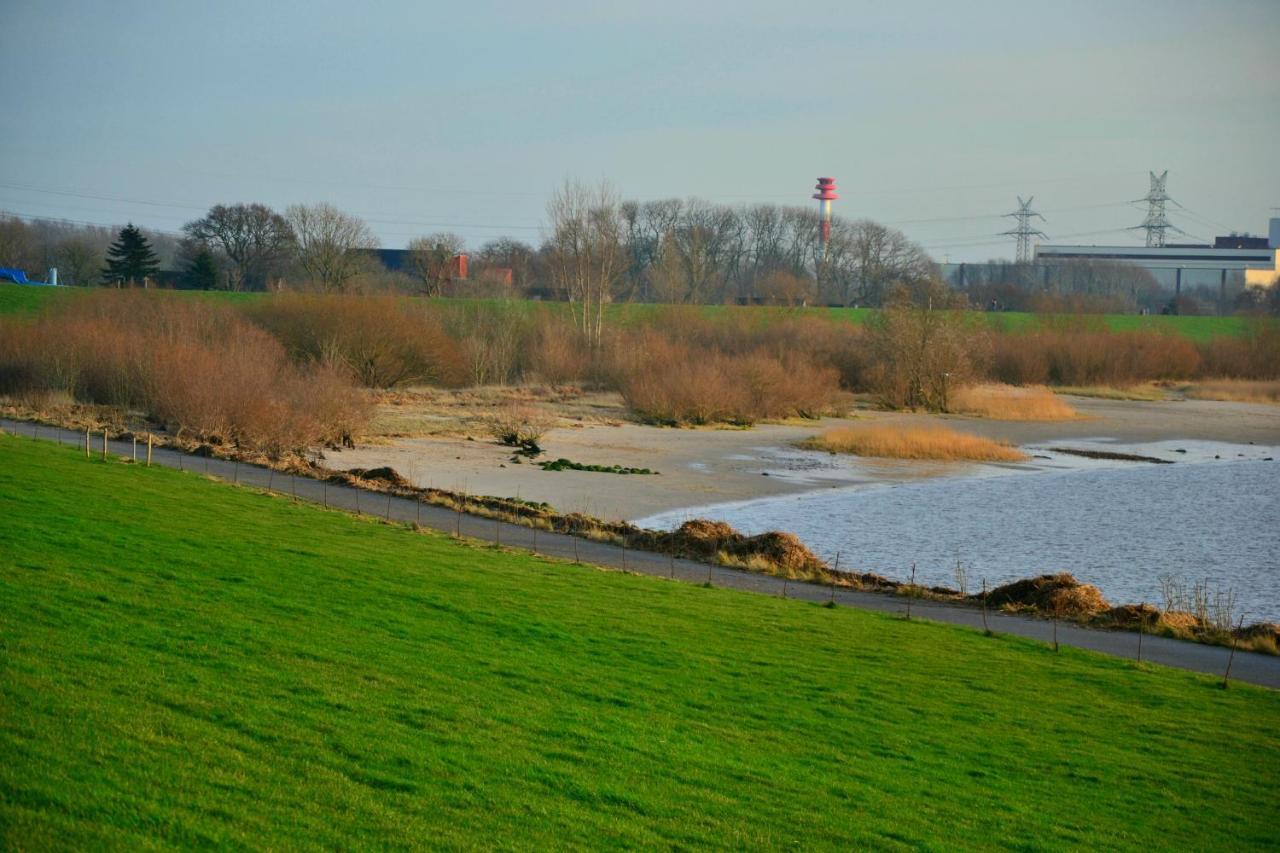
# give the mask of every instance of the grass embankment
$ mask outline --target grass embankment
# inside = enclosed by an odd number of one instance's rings
[[[861,425],[833,428],[800,443],[801,448],[869,457],[921,460],[1014,462],[1025,460],[1026,456],[1008,444],[942,427],[905,427],[882,425]]]
[[[1018,387],[998,384],[983,384],[958,388],[949,401],[949,409],[958,413],[969,414],[991,419],[1025,421],[1058,421],[1076,419],[1079,413],[1047,387],[1039,386]]]
[[[1114,332],[1140,331],[1177,334],[1199,343],[1223,336],[1232,337],[1244,335],[1249,328],[1248,318],[1233,316],[1180,316],[1121,314],[1085,315],[1087,319],[1096,319],[1103,329]],[[829,317],[861,326],[866,324],[879,313],[869,308],[782,307],[705,305],[695,309],[704,316],[712,319],[744,314],[767,324],[771,319],[803,316]],[[0,314],[35,312],[50,300],[77,293],[92,292],[100,288],[62,288],[32,287],[0,283]],[[1060,321],[1080,321],[1078,316],[1062,317],[1024,312],[975,312],[995,331],[1029,331]],[[660,318],[670,305],[617,303],[606,306],[609,322],[629,326],[645,326]],[[268,294],[219,291],[173,291],[185,298],[204,298],[233,303],[249,303]],[[445,298],[439,302],[472,305],[510,305],[508,300]],[[516,304],[527,306],[530,311],[547,306],[557,307],[567,313],[567,304],[516,300]]]
[[[182,846],[337,847],[432,843],[457,846],[932,846],[1147,847],[1173,839],[1185,847],[1264,847],[1271,843],[1275,768],[1280,766],[1280,694],[1242,685],[1223,692],[1207,677],[1129,663],[960,629],[596,570],[502,552],[273,498],[169,470],[85,460],[71,449],[0,435],[0,702],[0,829],[9,848],[136,847],[153,840]]]
[[[63,298],[74,293],[85,292],[79,288],[63,288],[17,285],[10,283],[0,283],[0,315],[21,314],[32,314],[51,304],[52,300]]]

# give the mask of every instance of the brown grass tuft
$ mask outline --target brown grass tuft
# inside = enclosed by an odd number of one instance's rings
[[[803,448],[872,457],[904,459],[958,461],[990,461],[1013,462],[1026,460],[1026,455],[1007,444],[938,426],[901,428],[889,426],[866,425],[862,426],[833,428],[800,444]]]
[[[1078,417],[1077,412],[1063,400],[1047,388],[1040,386],[1018,387],[1000,384],[984,384],[959,388],[951,396],[950,407],[953,411],[1001,420],[1032,421],[1053,421],[1068,420]]]

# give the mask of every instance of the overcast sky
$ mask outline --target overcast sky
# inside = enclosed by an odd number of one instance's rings
[[[1201,239],[1232,230],[1262,233],[1280,205],[1280,3],[1275,0],[1055,2],[644,2],[609,11],[603,2],[134,2],[0,1],[0,116],[0,209],[30,215],[175,230],[215,202],[328,202],[367,218],[388,248],[430,231],[454,230],[475,246],[502,233],[537,242],[547,196],[567,177],[610,179],[626,197],[695,196],[713,201],[809,204],[815,176],[833,174],[841,187],[837,213],[895,224],[942,261],[1012,256],[1013,240],[999,237],[1017,195],[1033,195],[1052,242],[1124,244],[1142,236],[1115,230],[1141,221],[1149,171],[1169,169],[1170,219]]]

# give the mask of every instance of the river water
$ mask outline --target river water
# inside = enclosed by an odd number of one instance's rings
[[[1047,572],[1069,571],[1082,581],[1097,585],[1111,603],[1161,602],[1161,577],[1173,576],[1188,586],[1206,581],[1213,592],[1232,593],[1247,622],[1280,620],[1280,449],[1250,446],[1170,442],[1142,447],[1106,447],[1178,460],[1178,464],[1099,462],[1062,455],[1043,448],[1025,448],[1037,457],[1033,465],[998,468],[972,465],[959,474],[909,482],[833,489],[667,513],[640,520],[644,526],[670,528],[693,516],[723,520],[745,533],[790,530],[829,562],[839,550],[842,570],[873,571],[899,580],[909,576],[914,561],[919,583],[956,587],[956,561],[964,565],[970,590]]]

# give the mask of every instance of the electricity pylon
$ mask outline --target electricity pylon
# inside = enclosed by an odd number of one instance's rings
[[[1017,224],[1014,229],[1001,233],[1004,235],[1017,237],[1017,246],[1016,261],[1020,264],[1031,262],[1031,238],[1038,236],[1047,239],[1047,235],[1033,226],[1032,219],[1037,218],[1043,221],[1045,217],[1030,209],[1034,196],[1024,200],[1018,196],[1019,210],[1004,215],[1015,218]]]

